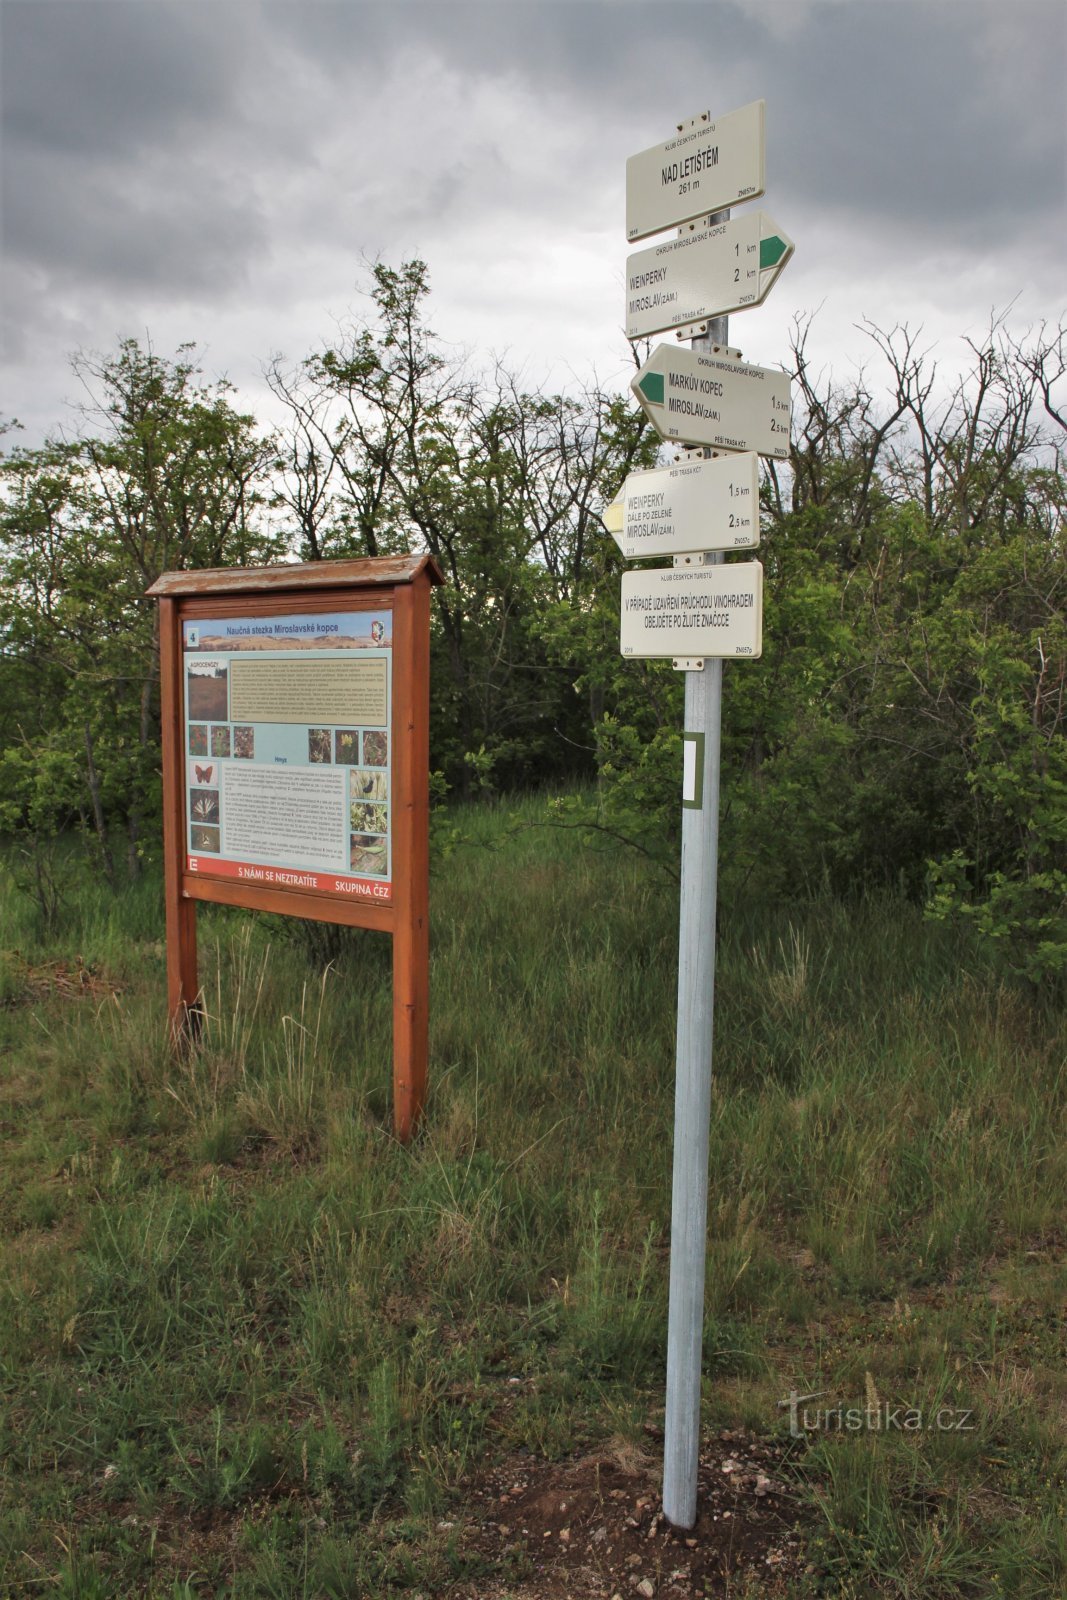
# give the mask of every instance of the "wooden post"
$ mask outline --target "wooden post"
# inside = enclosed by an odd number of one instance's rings
[[[392,724],[394,735],[394,793],[404,798],[393,814],[393,883],[395,918],[393,937],[393,1052],[394,1132],[401,1143],[410,1141],[424,1109],[428,1066],[429,962],[428,854],[429,686],[429,578],[422,573],[411,585],[394,591],[394,702]]]
[[[172,1040],[182,1049],[198,1036],[203,1017],[198,978],[195,901],[182,894],[182,876],[185,858],[185,802],[181,639],[176,600],[160,598],[160,666],[161,678],[166,947],[167,951],[168,1009]]]

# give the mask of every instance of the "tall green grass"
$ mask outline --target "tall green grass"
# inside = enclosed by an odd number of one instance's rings
[[[0,988],[0,1386],[0,1572],[66,1593],[322,1594],[440,1592],[463,1571],[464,1555],[438,1523],[490,1458],[521,1448],[552,1458],[659,1416],[663,1384],[672,1120],[676,889],[637,857],[593,851],[535,801],[457,812],[451,851],[433,864],[431,1078],[426,1124],[410,1149],[391,1138],[389,942],[368,933],[334,941],[331,966],[312,963],[293,925],[228,910],[201,911],[201,964],[207,1020],[199,1049],[177,1059],[167,1052],[159,884],[116,898],[87,885],[51,945],[41,947],[8,890]],[[818,1520],[808,1543],[814,1594],[1054,1596],[1064,1585],[1063,1193],[1067,1193],[1062,1016],[1001,981],[979,954],[893,897],[757,906],[725,883],[720,917],[705,1358],[707,1422],[781,1434],[789,1389],[972,1409],[977,1427],[966,1434],[816,1434],[796,1442],[793,1471]],[[89,976],[82,993],[58,980],[76,968]]]

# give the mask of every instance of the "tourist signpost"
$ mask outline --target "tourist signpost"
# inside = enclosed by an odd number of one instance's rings
[[[727,450],[753,450],[762,455],[779,459],[788,458],[791,406],[787,374],[698,350],[660,343],[632,380],[631,387],[656,430],[664,440]]]
[[[673,659],[759,657],[762,650],[762,565],[757,561],[626,572],[622,578],[621,652],[625,657],[666,658]]]
[[[626,265],[626,334],[630,340],[706,322],[712,318],[763,302],[792,254],[793,242],[771,218],[759,211],[745,213],[713,227],[693,228],[674,238],[629,256]]]
[[[200,1030],[203,1014],[197,963],[196,906],[206,901],[378,930],[392,935],[394,1130],[402,1142],[410,1138],[424,1105],[428,1051],[428,763],[430,590],[444,580],[432,556],[415,555],[250,568],[165,573],[146,591],[159,601],[163,755],[165,882],[169,1008],[173,1040],[181,1047]]]
[[[764,102],[713,120],[706,113],[678,126],[676,136],[627,162],[627,239],[690,224],[678,238],[631,255],[627,267],[627,332],[634,338],[676,327],[695,333],[691,350],[660,344],[638,372],[631,388],[663,441],[728,453],[699,464],[702,474],[686,479],[692,456],[671,469],[632,474],[604,520],[626,556],[673,554],[673,567],[624,573],[619,647],[625,657],[670,659],[685,675],[678,998],[663,1499],[665,1517],[677,1526],[690,1529],[696,1520],[713,1039],[722,660],[759,657],[762,647],[762,568],[759,562],[728,563],[721,552],[758,543],[757,455],[786,459],[790,435],[789,381],[784,374],[742,363],[727,347],[727,313],[757,305],[769,291],[793,249],[787,234],[760,212],[731,220],[727,207],[764,192]],[[748,526],[734,528],[735,500],[747,509]]]
[[[752,548],[759,544],[758,482],[758,456],[751,452],[681,462],[669,467],[630,472],[618,500],[611,509],[617,514],[604,519],[625,557],[636,558],[710,550]]]
[[[633,241],[723,209],[743,200],[757,198],[764,193],[764,100],[760,100],[714,120],[706,112],[679,127],[674,137],[629,158],[626,164],[626,239]]]

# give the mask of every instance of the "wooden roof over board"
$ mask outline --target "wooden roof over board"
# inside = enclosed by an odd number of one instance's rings
[[[148,596],[165,597],[235,593],[272,593],[344,587],[369,586],[384,587],[410,583],[424,571],[433,585],[441,585],[446,581],[434,557],[427,554],[410,554],[401,556],[333,560],[254,567],[188,570],[163,573],[146,591]]]

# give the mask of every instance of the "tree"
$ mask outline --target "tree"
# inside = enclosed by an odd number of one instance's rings
[[[127,871],[138,873],[147,817],[158,811],[158,608],[144,591],[166,569],[266,561],[281,548],[259,521],[270,449],[250,418],[232,411],[226,384],[204,385],[185,349],[171,362],[124,340],[116,357],[95,362],[79,356],[74,365],[92,395],[91,415],[101,432],[31,452],[14,452],[1,466],[4,494],[0,523],[0,570],[4,579],[0,626],[4,647],[0,713],[9,747],[62,760],[79,781],[58,786],[93,824],[104,871],[113,874],[112,836],[116,823],[125,829]],[[44,814],[31,795],[34,762],[9,791],[25,817]]]
[[[434,606],[434,760],[464,792],[489,780],[508,787],[561,775],[574,767],[574,750],[592,750],[589,719],[573,689],[582,673],[547,620],[555,607],[576,608],[602,570],[599,506],[608,483],[617,486],[630,463],[648,457],[644,426],[614,397],[593,388],[576,397],[530,395],[499,364],[488,378],[473,376],[463,360],[444,353],[425,316],[430,283],[424,262],[410,261],[397,270],[378,264],[372,269],[369,316],[342,329],[338,343],[309,358],[297,374],[274,362],[269,381],[291,417],[280,498],[298,515],[306,555],[380,555],[413,548],[433,553],[448,579]]]
[[[813,380],[801,329],[794,351],[794,383],[799,402],[790,497],[773,471],[768,478],[764,556],[768,579],[763,680],[731,674],[732,722],[759,759],[737,788],[750,849],[777,882],[828,872],[836,888],[873,878],[904,882],[941,914],[970,916],[1004,941],[1023,970],[1067,964],[1064,783],[1065,572],[1062,425],[1052,394],[1064,374],[1062,332],[1013,344],[995,318],[985,341],[970,343],[972,365],[938,400],[937,369],[906,329],[867,330],[886,364],[888,404],[876,405],[863,377],[843,388]],[[1061,953],[1052,955],[1058,921]]]
[[[85,438],[0,459],[0,734],[4,738],[5,824],[39,840],[76,818],[94,831],[104,872],[120,825],[134,872],[156,802],[158,637],[145,588],[165,568],[263,562],[295,548],[305,559],[429,550],[450,580],[434,603],[431,741],[436,763],[463,793],[597,777],[596,800],[576,804],[568,820],[605,827],[669,862],[675,842],[682,680],[666,663],[622,661],[618,649],[620,556],[600,516],[631,468],[654,464],[660,445],[628,398],[592,385],[573,395],[531,393],[500,364],[482,374],[442,344],[429,324],[426,265],[372,268],[366,312],[293,370],[275,360],[269,378],[289,421],[271,440],[232,408],[226,385],[205,385],[186,349],[169,362],[129,341],[110,359],[76,363],[93,399]],[[1032,976],[1067,968],[1067,807],[1064,424],[1067,365],[1062,328],[1013,341],[995,319],[962,377],[948,384],[909,329],[866,327],[878,371],[839,383],[816,369],[809,324],[796,326],[793,346],[794,436],[789,464],[768,463],[760,492],[765,589],[763,662],[725,674],[723,859],[768,895],[891,882],[926,900],[934,914],[971,919]]]

